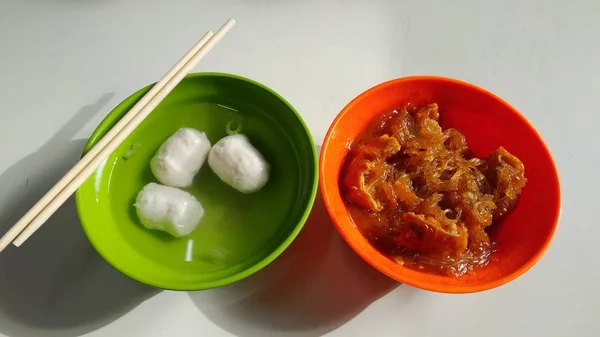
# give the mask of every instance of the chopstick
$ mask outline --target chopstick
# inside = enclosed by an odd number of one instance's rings
[[[214,35],[210,31],[148,92],[82,159],[7,232],[0,240],[0,252],[6,248],[11,242],[17,247],[21,245],[47,221],[50,216],[82,185],[100,165],[133,131],[197,64],[235,24],[235,20],[231,17]]]
[[[78,163],[73,167],[16,223],[0,240],[0,252],[7,247],[54,198],[57,194],[61,192],[65,186],[85,168],[103,148],[107,146],[115,137],[150,101],[175,75],[199,50],[214,35],[212,31],[209,31],[196,43],[164,77],[151,88],[149,92],[140,99],[117,123],[91,150],[82,157]]]

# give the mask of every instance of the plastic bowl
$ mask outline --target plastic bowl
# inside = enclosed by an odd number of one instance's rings
[[[315,199],[318,180],[317,154],[310,132],[295,109],[278,94],[261,84],[238,76],[213,73],[189,74],[86,182],[81,186],[76,195],[77,206],[84,231],[94,247],[107,262],[127,276],[154,287],[175,290],[200,290],[226,285],[253,274],[271,262],[285,250],[303,227]],[[134,207],[136,195],[144,185],[155,180],[149,166],[150,160],[162,142],[181,127],[192,127],[205,132],[213,144],[239,126],[272,166],[270,182],[258,192],[246,195],[235,190],[224,183],[205,165],[195,179],[193,186],[188,189],[204,206],[205,214],[198,228],[186,238],[175,238],[161,232],[148,230],[139,223]],[[148,86],[132,95],[116,107],[102,122],[91,137],[84,151],[88,151],[152,86]]]
[[[364,260],[384,274],[400,282],[431,291],[450,293],[466,293],[487,290],[510,282],[529,270],[541,257],[549,246],[558,224],[561,205],[559,178],[551,154],[537,132],[517,110],[492,93],[468,83],[452,79],[430,76],[400,78],[378,85],[359,95],[342,110],[332,124],[325,138],[321,152],[320,165],[321,192],[327,209],[337,229],[345,240]],[[517,207],[491,234],[491,239],[497,243],[497,250],[487,266],[476,270],[471,274],[458,277],[440,276],[401,266],[372,247],[361,234],[350,218],[339,186],[340,172],[350,145],[371,122],[374,117],[402,106],[410,101],[416,105],[437,102],[440,108],[440,121],[443,127],[453,127],[462,132],[475,155],[484,157],[501,145],[521,159],[525,165],[528,182],[522,193]]]

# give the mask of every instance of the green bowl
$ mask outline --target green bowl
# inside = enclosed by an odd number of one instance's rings
[[[313,205],[317,189],[318,175],[317,154],[310,132],[298,113],[286,100],[264,85],[239,76],[215,73],[195,73],[187,76],[84,184],[77,190],[76,199],[78,211],[84,231],[94,247],[107,262],[127,276],[154,287],[173,290],[202,290],[226,285],[247,277],[269,264],[289,246],[303,226]],[[161,232],[146,229],[139,222],[134,207],[136,195],[144,185],[155,180],[149,166],[150,160],[162,142],[181,127],[191,127],[205,132],[213,144],[226,135],[228,131],[239,127],[272,166],[271,179],[264,188],[253,194],[242,194],[221,181],[205,164],[188,190],[203,204],[205,214],[198,228],[186,238],[175,238]],[[133,94],[116,107],[102,122],[92,135],[84,151],[88,151],[152,86],[148,86]]]

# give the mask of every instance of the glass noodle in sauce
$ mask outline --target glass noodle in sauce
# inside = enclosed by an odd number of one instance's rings
[[[442,129],[439,124],[438,106],[434,103],[418,108],[410,106],[395,110],[383,116],[353,144],[346,159],[341,179],[342,190],[347,202],[351,217],[360,231],[375,248],[399,263],[415,269],[443,275],[460,276],[488,263],[495,247],[488,233],[489,228],[503,219],[515,206],[526,181],[522,162],[502,147],[490,153],[487,159],[478,159],[471,154],[464,136],[454,128]]]

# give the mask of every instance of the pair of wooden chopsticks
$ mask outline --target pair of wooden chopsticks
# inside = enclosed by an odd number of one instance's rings
[[[181,81],[235,24],[235,20],[231,18],[215,33],[209,31],[192,48],[161,80],[157,82],[147,94],[141,98],[127,114],[55,185],[0,239],[0,252],[4,250],[11,242],[18,247],[22,244],[50,218],[56,211],[91,175],[100,165],[132,132],[151,112]]]

